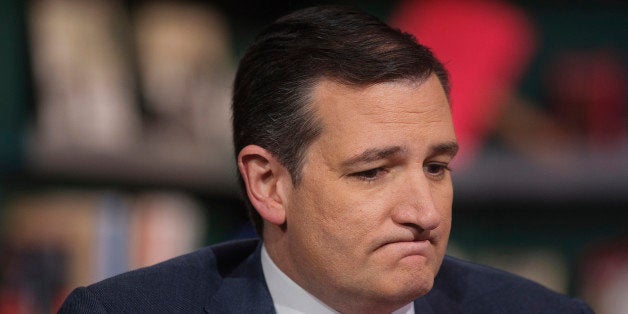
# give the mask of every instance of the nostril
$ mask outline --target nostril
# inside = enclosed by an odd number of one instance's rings
[[[409,228],[413,230],[417,230],[418,229],[418,225],[411,223],[403,223],[405,224],[401,224],[401,225]]]

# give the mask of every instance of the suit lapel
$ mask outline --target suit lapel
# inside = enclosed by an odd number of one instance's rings
[[[414,301],[414,305],[415,313],[418,314],[434,314],[436,313],[425,297],[420,297],[422,298],[417,299]]]
[[[265,282],[261,264],[261,242],[254,253],[249,256],[243,263],[230,274],[224,278],[221,285],[208,306],[204,308],[206,312],[211,313],[275,313],[273,302]]]

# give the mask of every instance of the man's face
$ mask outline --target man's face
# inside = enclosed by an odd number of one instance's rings
[[[312,108],[323,125],[323,131],[307,150],[300,184],[289,190],[286,206],[286,243],[279,258],[284,270],[292,279],[318,296],[331,295],[341,298],[362,298],[376,302],[407,302],[430,291],[445,253],[451,226],[452,184],[448,167],[457,149],[448,100],[438,80],[433,74],[428,80],[420,84],[408,81],[376,84],[368,87],[350,87],[324,79],[313,89]]]

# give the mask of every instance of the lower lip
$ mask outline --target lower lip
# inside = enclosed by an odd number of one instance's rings
[[[386,244],[382,247],[388,250],[393,250],[404,256],[418,255],[427,256],[432,245],[431,245],[430,241],[426,240],[420,241],[414,241],[394,242]]]

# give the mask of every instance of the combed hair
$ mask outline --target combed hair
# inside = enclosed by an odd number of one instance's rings
[[[315,84],[324,78],[352,86],[366,86],[378,83],[405,80],[424,81],[433,73],[438,77],[447,95],[449,91],[448,75],[442,64],[435,58],[429,49],[419,44],[413,36],[390,27],[376,17],[354,8],[341,6],[319,6],[296,11],[279,19],[264,29],[254,40],[241,59],[234,83],[232,103],[233,138],[236,157],[246,145],[255,144],[269,151],[289,172],[294,185],[298,186],[306,150],[322,131],[322,125],[309,106],[311,93]],[[263,221],[248,199],[242,177],[239,173],[239,179],[249,214],[258,234],[262,237]]]

